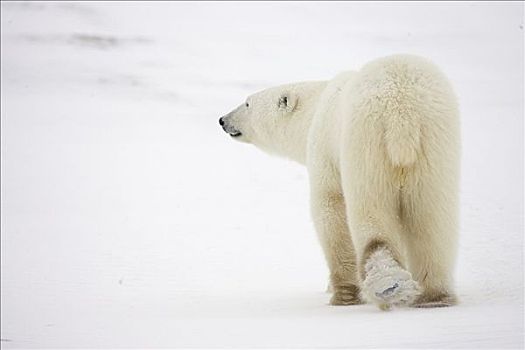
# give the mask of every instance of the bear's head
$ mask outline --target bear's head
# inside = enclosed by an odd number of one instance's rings
[[[306,147],[306,140],[311,120],[315,111],[317,100],[322,90],[326,86],[326,82],[303,82],[274,87],[258,92],[248,97],[245,102],[226,115],[220,118],[219,122],[225,132],[236,140],[253,144],[258,147],[268,152],[288,157],[300,162],[304,162]]]

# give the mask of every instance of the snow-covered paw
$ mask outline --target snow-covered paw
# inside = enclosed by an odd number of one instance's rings
[[[388,309],[392,306],[397,306],[412,304],[420,294],[420,288],[417,282],[413,280],[411,274],[400,266],[394,259],[389,250],[385,248],[380,248],[369,257],[365,264],[365,278],[362,290],[363,296],[368,300],[376,304],[382,309]]]

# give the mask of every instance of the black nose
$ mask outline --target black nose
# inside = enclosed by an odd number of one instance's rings
[[[222,116],[219,120],[219,123],[222,127],[224,125],[224,121]]]

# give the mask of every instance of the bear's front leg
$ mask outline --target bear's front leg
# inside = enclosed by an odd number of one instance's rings
[[[341,193],[326,190],[319,186],[313,186],[312,191],[311,206],[313,219],[328,265],[330,272],[330,286],[333,293],[330,304],[335,305],[347,305],[362,304],[363,302],[360,297],[360,291],[358,280],[356,258],[346,219],[344,198]]]

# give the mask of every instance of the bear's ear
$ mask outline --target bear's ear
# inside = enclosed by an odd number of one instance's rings
[[[278,108],[283,111],[290,112],[291,112],[295,109],[297,102],[298,98],[297,98],[296,94],[289,92],[284,92],[280,97],[278,103]]]

